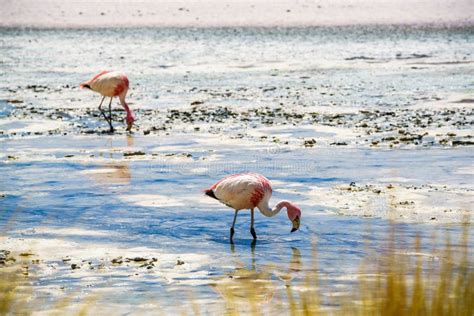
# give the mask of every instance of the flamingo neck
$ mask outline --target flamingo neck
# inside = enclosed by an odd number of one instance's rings
[[[131,110],[128,105],[125,101],[121,101],[121,103],[124,108],[126,112],[127,118],[127,122],[133,122],[134,120],[133,112]]]
[[[288,208],[288,205],[290,205],[290,202],[285,200],[283,200],[279,202],[271,209],[270,206],[269,208],[268,201],[266,205],[258,206],[259,209],[264,216],[268,217],[272,217],[278,214],[281,210],[281,209],[285,207]]]

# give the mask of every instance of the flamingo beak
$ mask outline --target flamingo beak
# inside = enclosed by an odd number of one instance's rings
[[[300,218],[297,216],[292,222],[293,226],[291,232],[294,232],[298,230],[300,226]]]
[[[126,131],[131,131],[133,124],[133,122],[127,122],[127,126]]]

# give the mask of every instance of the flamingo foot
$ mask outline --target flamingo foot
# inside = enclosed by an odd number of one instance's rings
[[[250,230],[250,231],[253,237],[254,242],[255,241],[257,240],[257,236],[254,228],[252,226]]]
[[[110,119],[106,121],[108,122],[110,128],[109,132],[112,133],[114,133],[114,129],[112,123],[112,118],[108,118]]]
[[[234,228],[232,226],[230,229],[230,242],[231,244],[235,243],[233,241],[234,232]]]

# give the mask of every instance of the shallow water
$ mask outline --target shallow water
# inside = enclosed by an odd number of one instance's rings
[[[298,88],[300,96],[297,100],[290,99],[292,105],[331,105],[364,107],[385,105],[400,106],[412,104],[414,98],[437,96],[441,93],[462,92],[473,87],[469,79],[472,68],[473,34],[471,27],[455,29],[414,29],[399,27],[360,27],[339,28],[253,29],[157,29],[33,30],[2,29],[0,34],[2,58],[2,96],[11,96],[9,89],[34,85],[44,85],[48,93],[39,94],[41,87],[23,92],[22,97],[35,101],[35,106],[58,107],[80,107],[91,106],[90,100],[97,100],[91,94],[77,89],[78,84],[101,69],[121,69],[128,73],[132,84],[131,99],[137,108],[160,108],[179,105],[183,106],[197,97],[204,97],[212,102],[224,102],[230,104],[246,96],[251,100],[239,100],[238,106],[272,105],[279,97],[284,92],[286,84],[290,86],[289,97],[293,88]],[[252,93],[241,95],[232,91],[240,87],[257,90],[259,86],[277,88],[252,99]],[[206,89],[216,93],[212,97],[199,91]],[[233,92],[231,96],[224,95],[229,91]],[[48,96],[54,95],[54,101]]]
[[[327,196],[305,195],[313,187],[328,187],[352,181],[374,183],[388,174],[406,178],[416,172],[416,180],[410,183],[424,183],[435,177],[438,183],[470,184],[470,176],[453,176],[452,170],[472,161],[472,151],[460,149],[446,158],[442,150],[432,149],[400,152],[349,149],[325,150],[295,150],[290,152],[274,153],[256,147],[243,149],[239,146],[219,150],[217,144],[204,150],[199,142],[176,134],[173,140],[157,141],[148,137],[118,136],[43,137],[7,142],[8,152],[14,153],[28,147],[21,159],[2,164],[3,183],[10,184],[1,191],[7,196],[2,199],[2,230],[9,238],[2,243],[8,249],[30,249],[48,264],[57,266],[53,271],[45,272],[39,268],[34,282],[46,299],[55,291],[76,296],[77,290],[89,286],[91,291],[81,290],[82,296],[90,292],[112,305],[119,302],[125,310],[136,311],[134,304],[143,303],[143,299],[118,289],[126,288],[134,293],[146,293],[163,308],[173,308],[179,293],[191,285],[195,299],[204,300],[203,310],[213,310],[217,295],[210,286],[227,274],[241,267],[260,270],[274,265],[270,279],[275,289],[285,284],[278,276],[288,273],[297,281],[310,266],[312,242],[317,241],[319,271],[333,291],[341,291],[352,282],[350,275],[358,273],[359,266],[367,254],[367,241],[374,252],[385,251],[391,229],[395,228],[402,241],[412,247],[413,239],[418,233],[425,238],[426,248],[421,250],[430,253],[432,235],[438,235],[441,241],[446,232],[458,235],[461,225],[405,224],[378,218],[346,217],[335,214],[335,210],[325,207]],[[201,191],[223,175],[244,171],[257,171],[270,175],[275,184],[274,200],[289,199],[297,202],[303,210],[301,231],[290,234],[291,225],[283,214],[271,219],[256,215],[258,243],[252,251],[248,212],[241,212],[236,225],[235,248],[229,245],[228,234],[233,212],[203,195]],[[110,260],[120,255],[131,257],[137,250],[141,256],[158,258],[159,266],[150,271],[135,264],[123,268],[111,267]],[[122,158],[123,153],[137,150],[147,153],[144,158]],[[81,271],[70,269],[70,265],[60,260],[67,256],[82,265]],[[45,249],[41,240],[52,238],[57,245],[52,249]],[[90,270],[90,266],[97,268],[101,262],[107,264],[107,273]],[[193,154],[191,158],[176,158],[168,155],[173,152]],[[217,152],[220,157],[210,164],[201,158],[213,156]],[[298,269],[292,271],[288,265],[295,260],[299,261]],[[373,207],[377,200],[367,201],[366,208]],[[174,264],[177,259],[186,262],[181,267]],[[160,145],[174,150],[162,150]],[[226,163],[229,159],[233,160],[232,166]],[[154,304],[143,310],[156,308]],[[64,243],[74,243],[72,248]]]
[[[460,234],[462,218],[473,210],[472,178],[473,146],[454,146],[453,139],[469,140],[472,132],[472,102],[468,101],[472,87],[474,41],[472,28],[446,29],[425,29],[356,27],[352,28],[268,29],[192,29],[0,30],[1,73],[0,90],[0,159],[1,185],[0,210],[1,248],[19,252],[29,250],[42,261],[31,269],[38,300],[46,300],[43,309],[49,309],[57,297],[70,295],[81,298],[95,292],[99,300],[124,313],[166,308],[170,313],[185,291],[197,299],[204,310],[214,311],[219,294],[210,285],[241,269],[270,270],[271,292],[283,287],[282,273],[299,280],[310,263],[313,240],[317,241],[319,270],[332,292],[344,291],[366,257],[367,243],[375,253],[385,252],[392,228],[406,245],[412,245],[418,233],[427,241],[423,251],[430,252],[432,235]],[[283,198],[296,202],[303,210],[301,230],[290,235],[291,224],[283,213],[271,219],[256,215],[257,246],[251,247],[248,212],[238,216],[234,247],[229,246],[228,237],[233,211],[202,195],[203,190],[228,173],[259,171],[274,183],[273,203]],[[121,125],[122,113],[116,113],[117,135],[103,133],[106,124],[98,119],[95,107],[99,96],[77,89],[78,84],[103,68],[124,69],[132,81],[129,99],[139,121],[133,135],[125,135]],[[371,135],[350,117],[341,116],[342,123],[314,122],[307,117],[313,112],[341,115],[362,111],[395,111],[375,122],[381,126],[397,126],[395,130],[372,131]],[[403,128],[414,133],[428,132],[435,139],[450,138],[450,143],[423,141],[388,147],[359,142],[359,138],[384,137]],[[137,263],[110,264],[117,256],[158,258],[155,267],[148,269]],[[197,109],[217,109],[190,122],[183,121],[192,101],[204,102]],[[280,107],[291,113],[303,113],[302,118],[275,119],[276,124],[265,122]],[[424,126],[415,125],[412,115],[429,115],[435,121]],[[437,127],[444,110],[454,122]],[[315,146],[304,146],[307,137],[316,139]],[[357,193],[343,188],[355,181]],[[82,269],[71,269],[70,263],[77,263]],[[373,119],[363,118],[369,125]]]

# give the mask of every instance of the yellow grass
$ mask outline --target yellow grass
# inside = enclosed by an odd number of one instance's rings
[[[444,249],[427,254],[422,252],[421,238],[417,238],[411,250],[397,246],[393,231],[385,253],[368,253],[368,259],[362,264],[356,285],[345,296],[322,295],[323,287],[319,285],[320,276],[318,272],[316,246],[314,246],[312,257],[312,267],[306,270],[303,282],[295,283],[287,282],[283,297],[275,298],[271,304],[277,308],[267,310],[269,304],[262,305],[255,293],[257,279],[240,279],[236,282],[226,284],[227,295],[222,296],[228,306],[232,306],[232,311],[227,313],[233,315],[248,314],[255,315],[281,313],[295,315],[385,315],[389,316],[420,315],[474,316],[474,269],[472,259],[469,255],[468,228],[466,224],[462,237],[455,249],[447,235]],[[246,298],[237,300],[233,293],[246,293]]]

